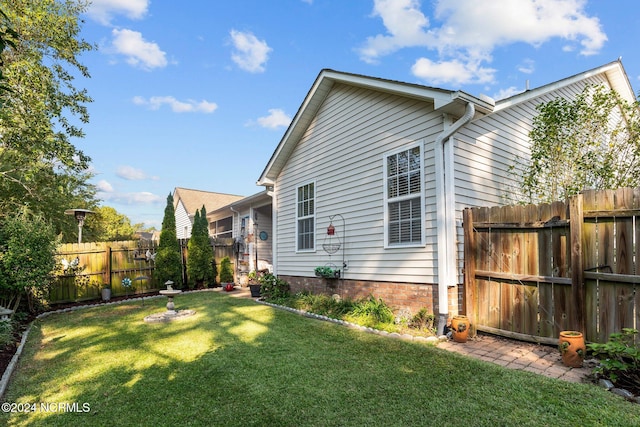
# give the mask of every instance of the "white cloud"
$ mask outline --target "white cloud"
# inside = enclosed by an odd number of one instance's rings
[[[125,205],[136,205],[159,204],[165,201],[162,197],[149,192],[114,192],[110,193],[98,193],[98,195],[102,200]]]
[[[535,70],[535,64],[533,60],[527,58],[522,61],[520,65],[518,65],[518,71],[519,71],[525,74],[532,74]]]
[[[122,166],[117,169],[116,174],[117,176],[126,180],[145,180],[147,179],[156,180],[160,178],[153,176],[149,176],[143,171],[139,169],[129,166]]]
[[[419,58],[413,67],[418,77],[450,82],[491,82],[493,74],[491,69],[481,65],[492,62],[491,54],[496,47],[520,42],[538,46],[553,39],[562,39],[565,43],[564,49],[580,49],[581,55],[591,55],[599,52],[607,39],[597,17],[589,17],[585,9],[587,0],[494,0],[488,1],[466,0],[439,0],[434,3],[433,21],[439,23],[436,27],[422,11],[420,0],[374,0],[373,16],[381,18],[387,32],[367,39],[359,51],[362,61],[375,62],[381,57],[407,47],[421,47],[435,52],[437,60]],[[443,72],[447,68],[455,72],[448,80]],[[479,74],[469,77],[469,72]]]
[[[108,181],[104,180],[100,180],[96,185],[97,190],[101,192],[105,192],[109,193],[114,191],[113,187]]]
[[[372,16],[381,18],[388,34],[369,37],[364,47],[360,49],[361,58],[366,62],[373,63],[380,57],[394,52],[405,47],[428,46],[434,44],[433,35],[426,31],[429,25],[429,20],[420,10],[420,2],[416,0],[375,0]]]
[[[495,94],[493,95],[493,99],[497,101],[499,100],[508,98],[515,95],[523,92],[523,90],[521,89],[516,88],[515,86],[512,86],[506,89],[502,89]]]
[[[147,106],[153,110],[158,110],[164,105],[168,105],[173,112],[180,113],[190,112],[213,113],[218,107],[216,103],[203,100],[201,101],[190,100],[184,101],[180,101],[171,96],[153,96],[147,99],[140,96],[133,97],[133,104]]]
[[[140,19],[144,17],[148,10],[149,0],[92,0],[87,11],[87,15],[94,20],[104,25],[110,25],[111,19],[116,15],[123,15],[130,19]]]
[[[282,127],[287,127],[291,122],[291,117],[286,114],[283,110],[279,109],[269,109],[269,115],[257,119],[258,124],[264,128],[275,129]]]
[[[126,55],[128,64],[147,70],[155,68],[164,67],[167,65],[166,53],[155,43],[144,40],[141,33],[126,29],[112,29],[113,42],[113,46],[118,54]]]
[[[414,64],[411,70],[414,75],[424,80],[427,80],[435,84],[446,83],[460,84],[481,83],[490,83],[494,80],[495,69],[482,67],[478,63],[466,62],[457,60],[434,62],[426,58],[420,58]]]
[[[230,34],[234,50],[232,53],[232,60],[243,70],[253,73],[260,73],[265,71],[265,65],[268,59],[269,54],[272,50],[264,40],[259,40],[256,36],[249,32],[243,32],[231,30]]]

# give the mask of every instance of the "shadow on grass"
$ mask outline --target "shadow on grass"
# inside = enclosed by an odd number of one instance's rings
[[[143,317],[165,309],[163,299],[98,308],[50,316],[35,323],[18,369],[5,396],[7,402],[15,402],[88,404],[90,412],[33,412],[0,416],[0,421],[12,425],[132,425],[226,425],[322,426],[375,425],[639,425],[640,409],[590,385],[565,383],[472,360],[424,344],[391,339],[298,315],[215,292],[182,295],[175,300],[177,308],[196,310],[196,315],[173,323],[144,324]]]

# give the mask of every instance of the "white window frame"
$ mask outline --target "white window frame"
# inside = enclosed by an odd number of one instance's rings
[[[317,187],[315,181],[312,181],[296,186],[295,221],[295,243],[296,253],[301,253],[316,252],[316,220],[317,202],[316,204],[317,196]],[[299,197],[300,189],[309,185],[313,185],[313,214],[300,216],[299,213],[299,205],[300,201]],[[299,248],[299,241],[300,237],[299,222],[306,219],[313,219],[313,228],[312,232],[313,240],[313,245],[309,248]]]
[[[384,208],[384,245],[385,249],[416,247],[425,247],[425,175],[424,171],[425,165],[425,159],[424,140],[390,151],[384,153],[382,161],[383,165]],[[417,147],[420,151],[419,161],[420,159],[419,174],[420,190],[418,194],[412,194],[393,197],[389,197],[388,174],[388,157],[403,152],[412,150]],[[411,242],[389,243],[390,237],[389,229],[390,225],[389,214],[389,204],[407,200],[415,199],[419,197],[420,209],[420,242]]]

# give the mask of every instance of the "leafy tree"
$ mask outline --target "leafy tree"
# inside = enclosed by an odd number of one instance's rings
[[[174,283],[174,287],[178,289],[182,288],[182,257],[180,244],[177,238],[176,228],[174,203],[173,196],[169,194],[164,214],[158,249],[155,260],[155,277],[160,287],[170,279]]]
[[[94,47],[80,38],[80,14],[86,10],[88,3],[83,0],[13,0],[0,2],[0,7],[4,13],[0,18],[0,35],[10,49],[0,49],[4,90],[0,92],[0,136],[0,192],[3,196],[0,206],[0,217],[8,215],[27,205],[33,213],[42,213],[47,219],[59,218],[56,227],[60,231],[66,227],[62,212],[68,208],[95,205],[95,191],[87,181],[90,176],[87,172],[90,159],[70,142],[72,138],[84,137],[80,125],[89,119],[86,104],[92,100],[84,89],[77,89],[73,84],[76,76],[89,77],[87,69],[78,60],[79,56]]]
[[[629,103],[616,92],[599,86],[588,86],[573,100],[559,98],[537,106],[538,115],[533,119],[533,128],[529,135],[532,143],[530,160],[521,167],[522,177],[521,189],[527,202],[550,202],[565,199],[585,189],[610,189],[640,185],[640,120],[638,102]]]
[[[104,206],[95,209],[96,216],[90,216],[87,222],[92,229],[94,240],[99,241],[112,241],[129,240],[133,239],[137,230],[141,224],[132,225],[130,219],[125,215],[120,213],[112,207]]]
[[[5,218],[0,225],[0,299],[3,305],[16,310],[20,304],[22,298],[26,297],[30,311],[34,312],[38,301],[45,303],[48,289],[53,279],[53,271],[56,265],[55,254],[58,243],[54,228],[38,215],[33,215],[24,210],[18,214]]]

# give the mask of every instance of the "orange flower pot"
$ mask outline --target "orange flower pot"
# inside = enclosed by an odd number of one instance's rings
[[[453,316],[451,323],[452,336],[454,341],[461,343],[467,342],[470,327],[470,323],[468,317],[463,315]]]
[[[559,338],[558,345],[562,358],[563,364],[569,367],[581,367],[586,353],[586,347],[583,335],[581,332],[575,331],[561,331]]]

